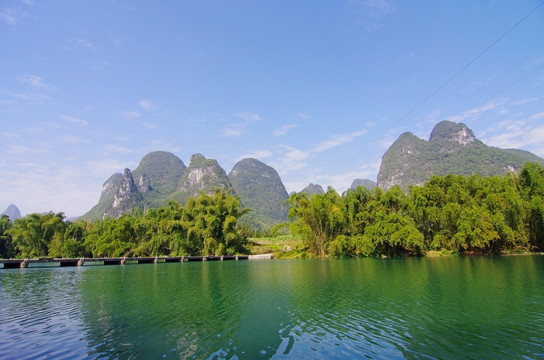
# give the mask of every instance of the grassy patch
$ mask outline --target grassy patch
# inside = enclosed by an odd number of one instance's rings
[[[249,249],[251,254],[257,254],[274,253],[275,258],[301,258],[305,257],[306,251],[302,239],[288,235],[282,235],[274,237],[249,238]]]

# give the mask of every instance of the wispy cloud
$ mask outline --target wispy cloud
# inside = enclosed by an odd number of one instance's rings
[[[237,117],[247,122],[254,122],[259,121],[261,120],[261,116],[259,114],[250,112],[240,112],[236,114]]]
[[[230,128],[224,128],[219,130],[220,134],[225,137],[240,137],[241,135],[241,131],[240,129]]]
[[[157,125],[152,123],[146,122],[142,122],[141,125],[145,128],[149,130],[151,130],[157,128]]]
[[[66,143],[73,144],[84,143],[88,143],[91,142],[87,139],[82,138],[70,135],[60,136],[61,141]]]
[[[457,115],[452,116],[447,119],[454,122],[463,122],[476,119],[482,114],[486,112],[496,110],[500,108],[508,102],[504,99],[493,99],[479,106],[465,111]]]
[[[251,112],[239,112],[234,114],[240,121],[234,122],[230,124],[225,128],[219,129],[219,133],[224,137],[240,137],[246,130],[249,125],[255,122],[261,121],[261,117],[259,114]]]
[[[144,99],[143,99],[139,101],[139,106],[145,110],[149,111],[154,109],[154,106],[152,102],[148,100]]]
[[[59,118],[67,122],[69,122],[75,124],[83,125],[84,126],[88,125],[88,121],[81,119],[72,117],[65,115],[60,115]]]
[[[272,156],[272,152],[268,150],[257,150],[253,152],[239,156],[239,160],[246,158],[264,159]]]
[[[303,119],[311,119],[312,117],[312,116],[301,112],[297,114],[299,115],[298,116]]]
[[[388,2],[384,0],[348,0],[348,8],[352,15],[355,22],[348,27],[344,27],[344,30],[354,30],[361,28],[368,32],[373,32],[383,27],[383,19],[390,14],[395,11],[395,8]]]
[[[292,146],[286,145],[281,145],[280,147],[284,152],[279,162],[273,165],[280,173],[286,173],[290,171],[297,170],[304,168],[307,164],[305,160],[311,156],[310,152],[300,150]]]
[[[94,45],[88,41],[84,39],[80,38],[73,40],[70,43],[75,46],[85,48],[94,51],[96,51],[96,49]]]
[[[111,65],[109,62],[105,61],[100,61],[102,62],[97,63],[92,66],[93,69],[100,71],[105,71],[112,66]]]
[[[486,129],[486,137],[482,139],[486,144],[501,148],[515,148],[527,150],[533,152],[539,156],[544,156],[544,125],[541,120],[544,118],[544,112],[536,113],[523,119],[513,120],[506,120],[493,125],[493,127]]]
[[[39,90],[52,91],[56,89],[51,85],[45,82],[41,76],[29,74],[24,74],[17,79],[22,83],[29,85],[34,88]]]
[[[511,105],[515,106],[524,104],[534,102],[539,100],[539,98],[537,97],[532,97],[530,98],[526,98],[518,100],[511,102]]]
[[[135,111],[125,111],[120,114],[126,119],[131,119],[138,118],[142,115],[139,112]]]
[[[46,148],[36,147],[30,147],[23,145],[13,145],[13,144],[8,146],[4,152],[7,154],[17,155],[28,154],[42,154],[47,153],[50,151]]]
[[[272,133],[276,136],[280,136],[286,134],[290,129],[298,127],[300,125],[294,124],[287,124],[289,125],[284,125]]]
[[[117,144],[109,144],[105,146],[107,150],[108,150],[114,153],[123,153],[125,154],[132,153],[132,150],[128,148],[121,146]]]
[[[21,20],[21,18],[30,16],[29,15],[29,14],[23,10],[19,8],[8,8],[1,11],[0,12],[0,21],[4,22],[5,24],[14,26],[18,24]]]
[[[94,174],[98,175],[102,178],[106,178],[110,176],[115,173],[122,172],[126,168],[131,168],[134,164],[130,162],[121,162],[117,159],[107,158],[101,158],[103,159],[92,160],[87,162],[86,168]]]
[[[307,166],[307,160],[314,155],[351,142],[357,138],[367,134],[367,129],[363,129],[346,134],[338,134],[332,135],[326,140],[319,142],[308,150],[302,150],[290,145],[279,145],[276,158],[277,159],[272,166],[282,175],[286,175],[292,171],[299,170]]]
[[[316,146],[311,152],[321,152],[335,147],[341,145],[349,143],[358,137],[365,135],[368,131],[365,129],[363,130],[355,131],[347,134],[333,135],[327,140],[320,142]]]

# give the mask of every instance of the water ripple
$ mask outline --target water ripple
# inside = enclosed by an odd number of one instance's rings
[[[335,358],[397,359],[534,359],[543,357],[544,339],[544,312],[540,303],[544,297],[544,257],[474,259],[470,258],[381,260],[240,262],[130,265],[115,267],[98,267],[0,270],[0,318],[0,358],[110,359],[185,358],[204,359]]]

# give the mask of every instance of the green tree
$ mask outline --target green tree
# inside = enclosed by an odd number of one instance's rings
[[[0,216],[0,258],[10,258],[14,255],[14,251],[12,243],[12,239],[10,234],[8,230],[12,227],[12,223],[7,215]]]
[[[27,258],[48,256],[56,256],[58,239],[62,238],[65,228],[64,217],[64,213],[56,213],[50,212],[42,215],[38,214],[31,214],[23,218],[16,220],[12,227],[8,232],[12,237],[13,243],[17,251],[19,256]]]
[[[291,196],[288,201],[290,207],[289,212],[289,218],[292,222],[291,229],[292,233],[303,238],[311,254],[322,257],[325,256],[330,242],[334,240],[338,235],[342,235],[346,227],[346,215],[344,211],[345,207],[341,198],[330,186],[326,193],[309,196],[303,193],[296,193]]]

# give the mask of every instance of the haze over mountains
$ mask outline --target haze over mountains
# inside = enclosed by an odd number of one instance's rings
[[[22,217],[20,212],[18,208],[14,204],[10,204],[6,210],[0,214],[0,216],[6,215],[11,219],[9,220],[14,221]]]
[[[273,168],[256,159],[248,158],[239,161],[228,174],[214,159],[208,159],[200,154],[192,155],[188,167],[176,156],[170,152],[156,151],[144,156],[136,170],[125,169],[123,174],[114,174],[105,182],[99,202],[82,218],[90,220],[119,216],[135,208],[145,209],[165,206],[171,199],[184,204],[188,198],[201,192],[212,194],[217,187],[229,189],[240,198],[243,205],[252,209],[243,220],[255,229],[263,229],[287,220],[287,209],[282,205],[289,196],[278,174]],[[355,179],[351,187],[364,186],[371,190],[377,186],[386,189],[398,184],[404,191],[412,184],[421,185],[433,175],[459,174],[502,175],[509,171],[518,171],[525,162],[531,161],[544,165],[544,160],[529,152],[511,149],[505,150],[487,146],[475,137],[472,131],[462,124],[444,121],[435,125],[428,142],[408,133],[402,134],[383,156],[377,183],[366,179]],[[320,184],[309,184],[302,192],[312,195],[326,191]]]

